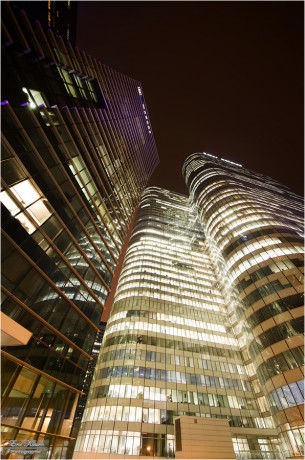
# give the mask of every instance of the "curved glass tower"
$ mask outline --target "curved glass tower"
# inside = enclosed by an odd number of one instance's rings
[[[147,456],[183,458],[183,451],[176,438],[175,421],[183,417],[193,420],[227,421],[236,458],[284,458],[287,447],[279,446],[278,433],[271,413],[276,409],[266,398],[256,372],[261,372],[248,350],[251,333],[249,327],[240,318],[243,312],[238,291],[233,291],[231,280],[234,274],[224,256],[220,243],[205,225],[199,202],[197,207],[195,199],[155,187],[149,187],[143,194],[123,266],[112,310],[106,329],[101,351],[83,418],[73,458],[107,458],[111,455]],[[298,343],[290,358],[291,367],[295,367],[301,352]],[[215,458],[208,452],[201,452],[200,458]],[[223,432],[218,430],[218,455]],[[293,259],[299,258],[300,253],[296,248]],[[299,327],[297,314],[295,325]],[[301,445],[296,435],[296,444]],[[272,391],[266,397],[273,397]]]
[[[303,369],[303,308],[304,304],[303,285],[303,202],[301,198],[273,180],[269,178],[245,169],[238,165],[205,153],[196,153],[187,158],[182,170],[191,195],[193,203],[197,206],[201,224],[205,230],[206,236],[217,249],[223,261],[220,267],[220,274],[226,277],[224,285],[233,307],[235,304],[236,329],[257,375],[262,392],[266,397],[274,420],[282,441],[282,452],[287,457],[303,455],[302,433],[300,429],[303,425],[304,376]]]

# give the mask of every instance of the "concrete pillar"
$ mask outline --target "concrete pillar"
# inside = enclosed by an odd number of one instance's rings
[[[183,416],[175,419],[176,459],[184,459],[188,458],[193,459],[236,459],[232,441],[231,429],[227,420],[218,418],[206,418],[187,416]]]

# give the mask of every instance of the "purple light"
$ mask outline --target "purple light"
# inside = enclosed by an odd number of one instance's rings
[[[7,100],[3,100],[5,101],[1,101],[1,106],[8,105],[9,103],[9,101]]]
[[[21,107],[24,107],[30,104],[31,103],[27,101],[27,102],[20,104]]]

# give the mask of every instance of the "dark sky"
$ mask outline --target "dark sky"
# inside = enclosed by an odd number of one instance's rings
[[[303,159],[304,155],[303,136],[304,91],[303,32],[304,23],[303,2],[280,1],[238,2],[179,2],[79,1],[78,46],[89,54],[121,72],[141,81],[161,162],[151,180],[149,185],[156,185],[180,192],[186,192],[181,173],[183,160],[191,153],[203,151],[240,163],[246,167],[270,176],[289,186],[295,192],[303,195]]]

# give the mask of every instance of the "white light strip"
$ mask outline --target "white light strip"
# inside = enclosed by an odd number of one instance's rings
[[[144,103],[143,102],[143,94],[140,86],[138,86],[138,92],[141,97],[142,102],[142,106],[144,115],[148,130],[149,134],[151,134],[151,125],[148,117],[148,113]]]
[[[242,165],[237,163],[233,162],[232,161],[221,158],[220,157],[221,161],[222,161],[232,164],[236,166],[242,167]]]

